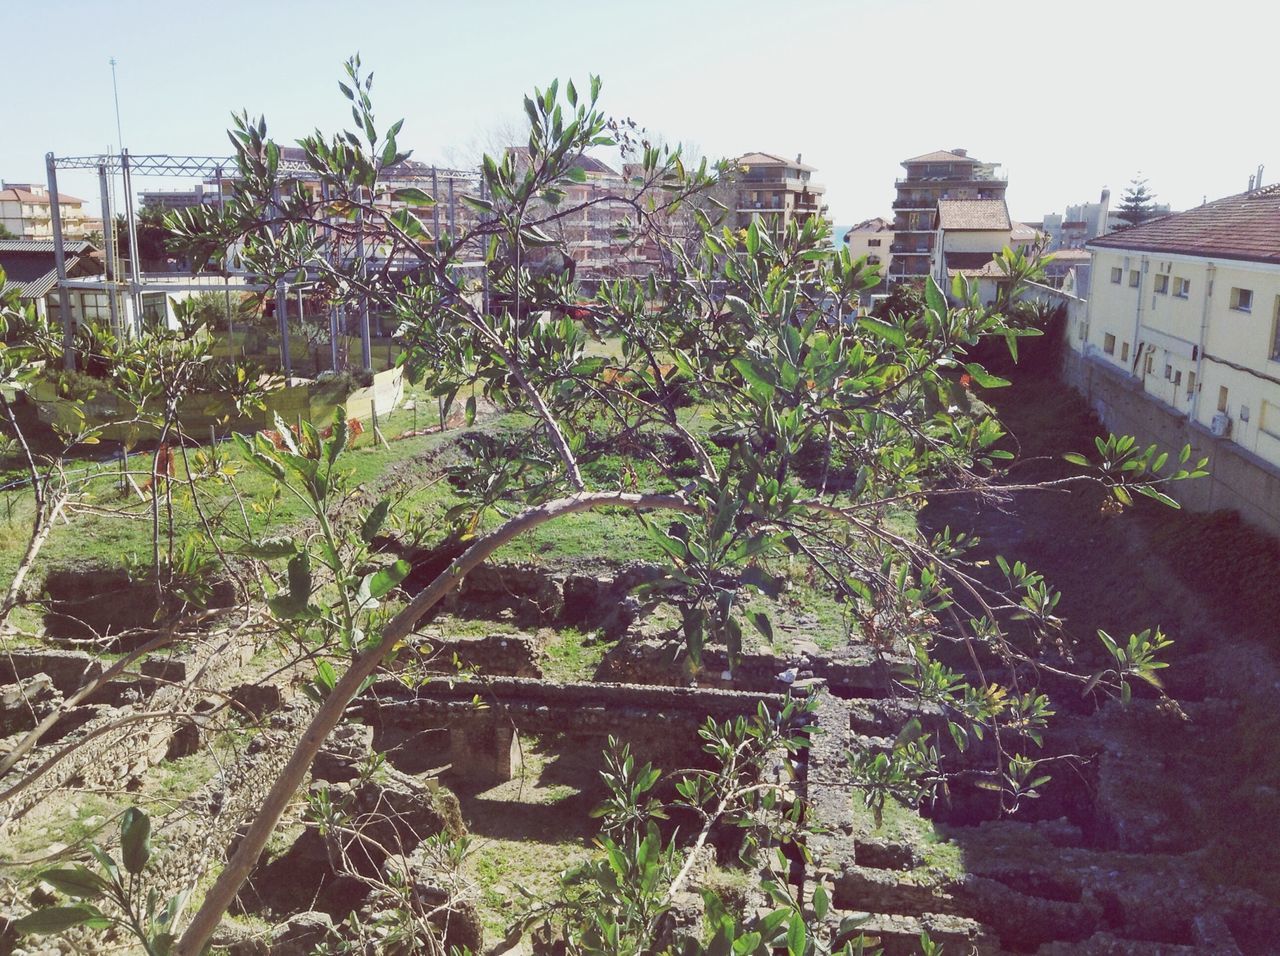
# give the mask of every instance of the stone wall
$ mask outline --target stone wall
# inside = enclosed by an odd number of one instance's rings
[[[1173,454],[1185,444],[1192,445],[1192,460],[1209,457],[1208,478],[1178,483],[1168,490],[1184,507],[1194,511],[1236,510],[1244,520],[1267,533],[1280,535],[1280,471],[1227,438],[1217,437],[1172,409],[1150,398],[1136,381],[1107,366],[1065,346],[1061,366],[1062,379],[1085,398],[1108,430],[1118,434],[1131,434],[1143,445],[1154,443]]]

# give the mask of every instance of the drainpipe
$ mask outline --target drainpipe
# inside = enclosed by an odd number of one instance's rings
[[[1205,286],[1196,358],[1196,386],[1192,396],[1192,403],[1189,415],[1191,421],[1198,421],[1199,400],[1203,385],[1202,372],[1204,361],[1204,355],[1212,287],[1216,270],[1216,266],[1213,262],[1209,262],[1206,267]]]
[[[1134,349],[1137,353],[1140,332],[1145,279],[1148,263],[1146,255],[1138,257],[1139,283],[1137,287],[1137,303],[1133,336]]]

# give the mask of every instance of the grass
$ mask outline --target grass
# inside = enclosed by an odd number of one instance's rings
[[[591,640],[591,636],[572,628],[555,631],[555,638],[544,648],[543,671],[546,679],[567,682],[591,681],[606,651],[606,645],[602,642]]]

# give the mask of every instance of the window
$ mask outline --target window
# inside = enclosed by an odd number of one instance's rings
[[[1121,348],[1121,361],[1127,363],[1129,356],[1129,343],[1123,341]]]
[[[1180,386],[1182,381],[1182,372],[1183,371],[1179,370],[1175,372],[1173,380],[1175,388]]]
[[[1190,284],[1189,280],[1181,277],[1175,277],[1174,282],[1174,297],[1185,298],[1189,297]]]
[[[881,239],[868,239],[868,247],[877,247],[881,246]]]
[[[1168,294],[1169,279],[1169,275],[1159,274],[1155,277],[1154,284],[1154,292],[1161,294]]]
[[[1228,389],[1224,386],[1220,386],[1218,396],[1217,411],[1223,413],[1227,413],[1228,403]]]
[[[1153,371],[1153,355],[1147,355],[1144,364],[1144,374],[1151,374]]]
[[[867,257],[868,261],[868,264],[879,264],[881,260],[879,256],[872,254]]]
[[[1104,342],[1104,352],[1107,354],[1114,354],[1116,338],[1113,334],[1109,333],[1105,335]]]
[[[1140,283],[1140,272],[1137,270],[1129,270],[1129,287],[1138,287]]]
[[[1237,311],[1247,312],[1251,312],[1252,308],[1253,295],[1252,290],[1233,287],[1230,296],[1230,308]]]
[[[1171,364],[1166,364],[1164,371],[1164,378],[1167,380],[1172,380],[1173,376],[1173,370]]]
[[[1123,271],[1121,267],[1113,267],[1111,270],[1111,282],[1114,284],[1120,284],[1123,276]]]
[[[1194,371],[1189,371],[1187,375],[1187,382],[1186,395],[1189,400],[1191,398],[1195,390],[1196,375]]]
[[[1272,339],[1271,346],[1271,360],[1280,361],[1280,295],[1276,295],[1273,313]]]

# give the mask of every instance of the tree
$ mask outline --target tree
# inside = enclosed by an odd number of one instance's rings
[[[232,244],[268,285],[305,269],[336,303],[361,299],[399,318],[405,373],[473,421],[481,399],[525,415],[533,424],[458,467],[451,537],[457,557],[393,615],[379,606],[410,568],[370,549],[391,505],[384,500],[360,515],[337,507],[347,435],[341,415],[324,434],[309,424],[237,441],[241,456],[307,509],[314,534],[251,542],[245,550],[273,566],[269,613],[315,660],[315,714],[176,946],[181,955],[200,952],[253,868],[329,733],[429,611],[496,550],[537,527],[603,509],[638,522],[665,558],[662,571],[639,596],[675,605],[690,658],[717,643],[736,661],[747,628],[772,635],[770,616],[750,601],[779,595],[799,568],[844,603],[869,641],[905,644],[913,661],[896,688],[946,717],[941,725],[908,725],[889,753],[851,755],[851,765],[871,804],[894,795],[915,803],[964,780],[993,789],[1009,812],[1037,795],[1053,764],[1036,753],[1053,706],[1036,681],[1040,674],[1127,700],[1134,680],[1155,681],[1163,638],[1157,631],[1119,639],[1074,635],[1056,615],[1057,593],[1033,568],[1001,558],[1003,581],[995,584],[964,557],[971,542],[959,532],[927,537],[903,528],[899,509],[919,507],[930,493],[986,496],[1010,459],[999,422],[963,392],[1008,385],[971,358],[975,347],[994,336],[1016,354],[1017,340],[1040,332],[1014,326],[960,281],[951,288],[954,307],[931,278],[912,312],[844,322],[875,272],[831,245],[826,223],[814,218],[773,236],[756,221],[743,231],[727,230],[724,206],[705,200],[728,167],[686,163],[679,149],[645,145],[630,190],[610,199],[629,209],[626,226],[663,247],[660,272],[604,283],[587,302],[569,270],[547,267],[554,223],[583,209],[563,202],[584,151],[613,144],[616,126],[599,107],[600,82],[552,84],[526,98],[528,158],[483,157],[484,198],[466,197],[481,220],[440,243],[413,212],[436,201],[416,187],[397,190],[393,207],[368,198],[380,170],[408,158],[396,143],[403,121],[381,126],[374,117],[370,79],[355,56],[340,87],[353,110],[354,130],[301,140],[306,163],[328,197],[284,176],[264,119],[236,116],[237,192],[225,206],[182,209],[168,220],[196,261],[215,261]],[[1139,494],[1166,500],[1161,487],[1192,472],[1115,436],[1100,443],[1078,480],[1102,484],[1122,506]],[[708,739],[723,768],[680,791],[710,826],[763,789],[740,778],[745,726]],[[661,857],[675,873],[661,888],[678,886],[694,848],[675,844],[647,824],[624,832],[586,884],[599,889]],[[607,938],[621,926],[645,942],[663,894],[637,896],[635,909],[590,888],[579,899],[611,902],[584,906],[572,939]],[[357,227],[377,234],[381,266],[322,257],[328,229],[352,238]],[[604,452],[626,456],[637,482],[593,479],[589,464]],[[793,953],[815,952],[797,923],[786,932]],[[1035,267],[1011,264],[1011,295]],[[1102,665],[1079,673],[1072,661],[1092,650]],[[613,342],[611,357],[587,354],[592,338]],[[755,939],[762,947],[778,933],[776,921]],[[410,281],[392,262],[415,262]],[[816,447],[828,465],[808,466]]]
[[[20,238],[4,225],[0,222],[0,240],[11,240]]]
[[[1118,217],[1126,227],[1141,224],[1154,216],[1155,196],[1147,187],[1147,179],[1135,176],[1126,189],[1117,213]]]

